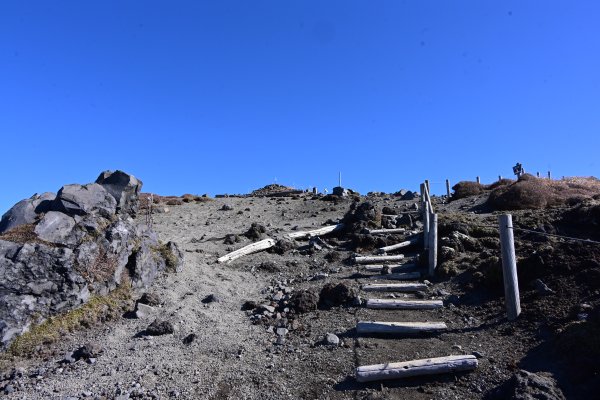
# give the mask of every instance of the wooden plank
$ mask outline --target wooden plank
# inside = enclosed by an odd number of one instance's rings
[[[415,360],[410,361],[363,366],[356,367],[356,380],[359,382],[367,382],[381,380],[386,380],[403,378],[426,375],[431,375],[445,373],[450,373],[473,370],[478,367],[478,361],[476,357],[472,355],[450,355],[452,356]]]
[[[407,247],[415,244],[419,242],[420,241],[420,237],[416,236],[416,237],[410,239],[396,244],[387,246],[380,248],[379,247],[379,252],[384,253]]]
[[[220,263],[226,262],[230,262],[240,257],[267,249],[275,245],[275,240],[268,238],[263,240],[246,246],[242,248],[227,254],[221,257],[216,260]]]
[[[421,273],[419,272],[408,272],[404,273],[397,273],[377,275],[376,275],[369,277],[373,279],[396,280],[411,280],[420,279],[421,277]]]
[[[368,230],[366,231],[370,234],[392,234],[405,233],[407,229],[403,228],[396,228],[392,229],[377,229]]]
[[[396,255],[392,256],[356,256],[354,260],[356,264],[372,264],[388,262],[395,262],[400,261],[404,259],[404,255]]]
[[[364,270],[368,272],[381,272],[384,267],[390,268],[393,272],[401,272],[406,270],[410,270],[418,267],[416,264],[412,263],[410,264],[400,264],[386,265],[380,264],[366,265],[364,266]]]
[[[366,307],[372,309],[437,309],[443,307],[443,301],[439,300],[411,300],[389,299],[367,299],[366,303]]]
[[[309,231],[292,232],[287,234],[288,238],[297,239],[302,238],[310,236],[318,236],[327,234],[340,229],[345,225],[341,224],[338,224],[336,225],[332,225],[313,230]]]
[[[447,329],[447,325],[442,322],[393,322],[371,321],[358,321],[356,328],[357,334],[367,334],[371,333],[380,334],[404,334],[437,332],[442,331]]]
[[[381,292],[413,292],[427,289],[427,285],[423,283],[414,283],[384,283],[368,284],[362,285],[362,290],[366,291]]]
[[[505,299],[508,319],[513,320],[517,318],[521,312],[517,272],[512,219],[510,214],[499,215],[499,224],[501,247],[501,257],[502,261]]]

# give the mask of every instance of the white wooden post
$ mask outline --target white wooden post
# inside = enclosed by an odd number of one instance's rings
[[[433,277],[437,266],[437,245],[438,239],[437,235],[438,215],[436,214],[431,214],[430,222],[429,241],[429,276]]]
[[[425,181],[425,185],[427,190],[427,193],[430,193],[430,184],[429,180],[426,179]]]
[[[450,184],[449,180],[447,179],[446,178],[446,183],[447,197],[449,198],[451,197]]]
[[[430,220],[430,216],[429,203],[425,201],[423,211],[423,236],[424,248],[426,251],[429,247],[429,236]]]
[[[425,198],[425,185],[426,184],[422,183],[420,185],[420,193],[421,207],[424,208]]]
[[[505,296],[505,300],[507,311],[508,320],[515,320],[519,315],[521,311],[520,305],[519,292],[514,241],[512,218],[511,214],[504,214],[499,216],[499,223],[501,247],[501,253]]]

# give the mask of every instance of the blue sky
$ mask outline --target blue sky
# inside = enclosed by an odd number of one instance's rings
[[[418,188],[418,183],[427,178],[434,182],[466,180],[480,175],[485,183],[512,174],[511,167],[519,160],[529,172],[552,170],[555,176],[599,175],[600,109],[600,3],[593,1],[247,1],[103,1],[5,1],[0,3],[0,131],[3,169],[0,212],[35,192],[56,191],[64,184],[92,182],[103,169],[122,169],[144,180],[144,190],[163,194],[245,192],[275,182],[302,187],[334,187],[337,183],[338,171],[342,171],[344,186],[363,192]]]

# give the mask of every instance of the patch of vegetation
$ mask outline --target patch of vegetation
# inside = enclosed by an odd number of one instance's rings
[[[178,259],[177,261],[177,256],[173,253],[168,245],[161,242],[156,246],[152,246],[151,249],[165,261],[166,269],[167,272],[176,272],[177,265]]]
[[[50,317],[40,324],[34,326],[27,332],[16,338],[11,344],[2,358],[11,357],[30,357],[42,347],[56,342],[67,333],[90,327],[97,324],[118,318],[123,311],[132,307],[132,288],[128,280],[124,279],[122,284],[106,296],[93,296],[84,304],[78,308],[56,316]]]
[[[52,247],[65,247],[58,244],[48,242],[41,239],[38,236],[35,232],[35,224],[23,224],[25,225],[20,225],[0,234],[0,240],[3,240],[21,244],[32,243],[44,244],[44,245]]]
[[[460,181],[451,188],[454,190],[454,193],[450,199],[455,200],[481,194],[485,192],[485,186],[476,182],[470,181]]]

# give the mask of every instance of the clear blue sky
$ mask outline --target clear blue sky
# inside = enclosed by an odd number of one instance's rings
[[[484,182],[511,175],[511,166],[519,160],[529,172],[552,170],[556,176],[599,175],[600,125],[600,3],[596,1],[253,1],[1,1],[0,5],[0,126],[2,163],[0,212],[35,192],[56,191],[64,184],[92,182],[103,169],[122,169],[144,180],[144,190],[163,194],[244,192],[275,182],[302,187],[334,187],[341,169],[344,185],[362,192],[417,188],[422,179],[459,181],[480,175]]]

